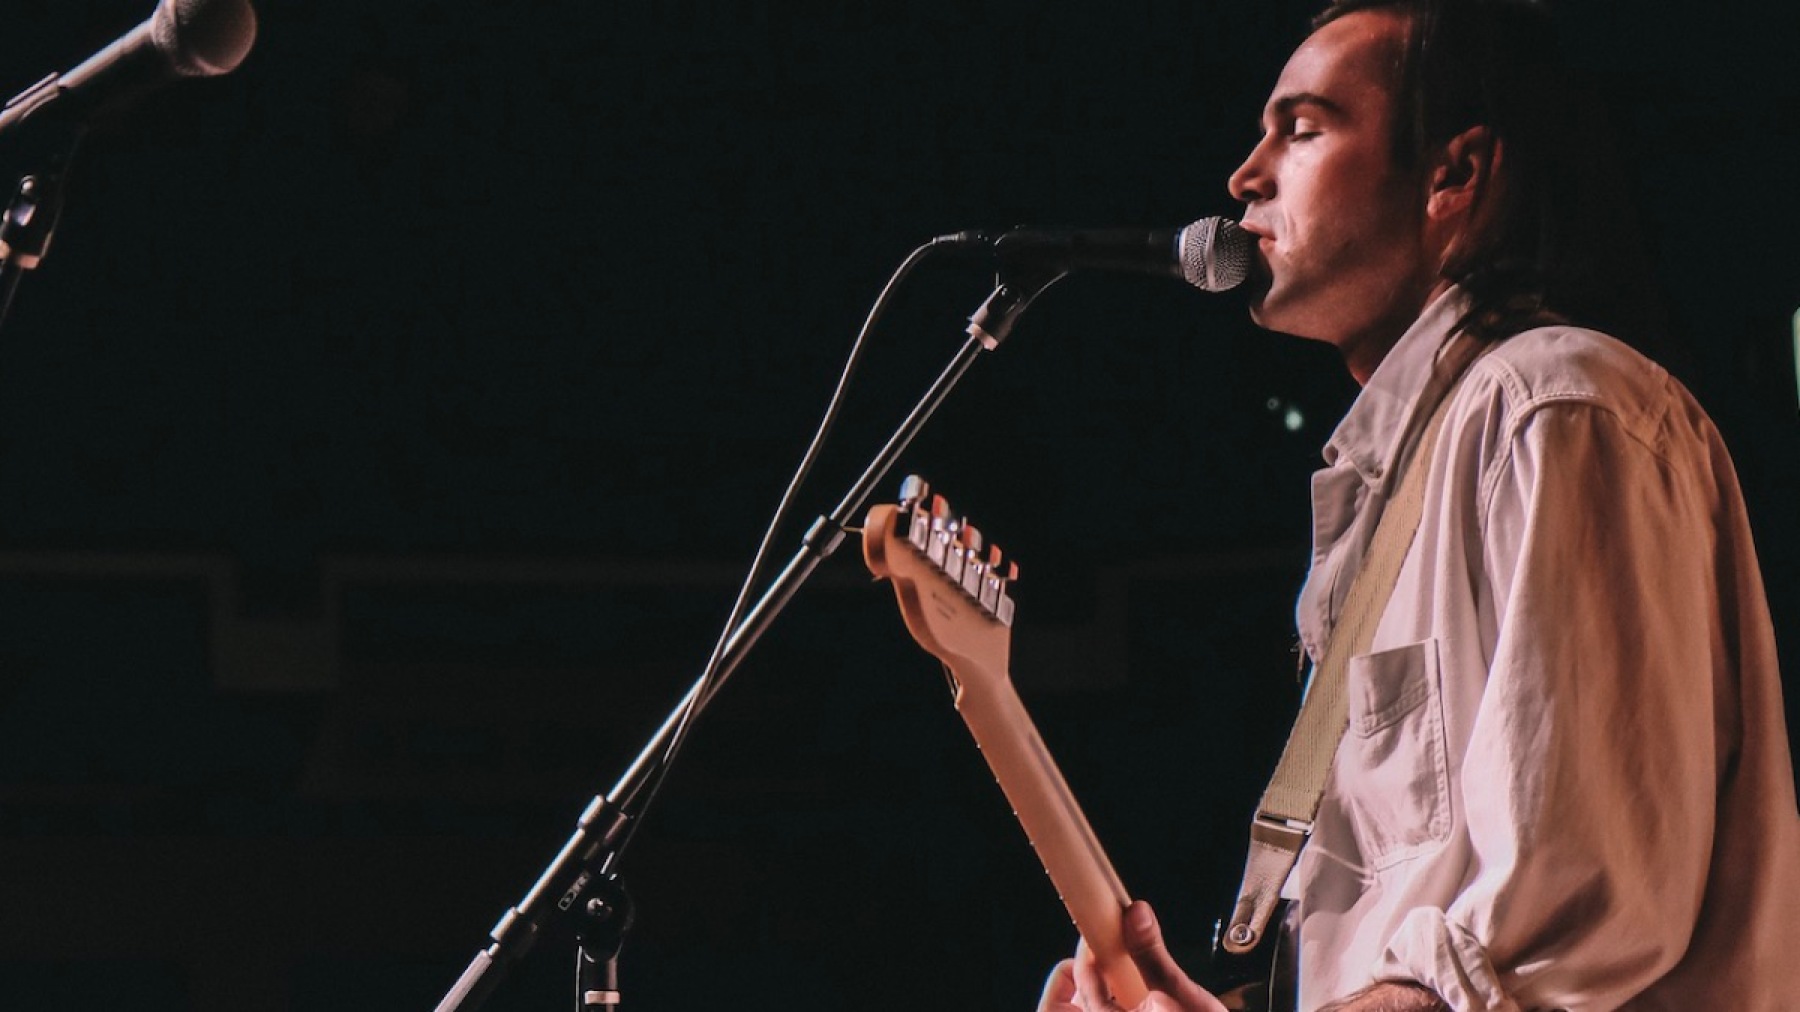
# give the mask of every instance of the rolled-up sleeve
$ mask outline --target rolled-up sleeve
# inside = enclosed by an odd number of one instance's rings
[[[1685,952],[1706,889],[1719,769],[1730,747],[1712,675],[1728,648],[1718,616],[1714,483],[1708,464],[1660,441],[1655,420],[1626,419],[1590,400],[1553,398],[1518,414],[1491,449],[1469,519],[1480,526],[1479,571],[1469,574],[1482,618],[1481,649],[1448,651],[1441,677],[1472,702],[1449,737],[1452,801],[1461,838],[1425,862],[1456,862],[1457,868],[1412,868],[1412,876],[1455,877],[1462,885],[1448,904],[1419,906],[1397,915],[1373,976],[1416,981],[1438,992],[1456,1010],[1614,1009],[1664,974]]]

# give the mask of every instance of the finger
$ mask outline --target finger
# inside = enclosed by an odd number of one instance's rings
[[[1078,995],[1076,1001],[1079,1008],[1093,1012],[1110,1012],[1118,1007],[1110,1000],[1110,990],[1099,973],[1098,963],[1084,941],[1078,946],[1075,958],[1071,961],[1074,980]]]
[[[1175,998],[1183,1009],[1224,1009],[1216,998],[1189,978],[1167,949],[1154,911],[1147,902],[1140,900],[1132,903],[1123,916],[1122,930],[1124,944],[1146,985],[1152,992],[1161,992]]]
[[[1174,992],[1174,985],[1187,982],[1187,978],[1169,953],[1153,910],[1147,902],[1138,899],[1128,907],[1122,919],[1122,931],[1124,944],[1149,989]]]
[[[1057,964],[1048,976],[1038,1008],[1038,1012],[1062,1012],[1078,1009],[1075,1004],[1077,989],[1074,973],[1075,960],[1065,959]]]

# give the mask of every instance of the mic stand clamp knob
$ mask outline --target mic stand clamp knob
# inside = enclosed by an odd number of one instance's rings
[[[584,890],[575,914],[577,945],[576,985],[578,999],[577,1012],[617,1012],[621,1002],[618,974],[618,957],[626,934],[634,920],[635,906],[617,873],[610,872],[593,878]]]

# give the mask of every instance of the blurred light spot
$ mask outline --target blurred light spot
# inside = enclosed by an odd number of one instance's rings
[[[1273,415],[1279,416],[1282,424],[1286,431],[1293,433],[1301,431],[1305,424],[1305,415],[1297,403],[1287,401],[1279,397],[1268,397],[1265,402],[1266,409]]]

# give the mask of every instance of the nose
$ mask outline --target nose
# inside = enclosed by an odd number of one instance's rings
[[[1269,170],[1267,144],[1266,139],[1258,141],[1241,165],[1228,177],[1227,188],[1233,198],[1246,204],[1267,200],[1273,197],[1275,190],[1273,176]]]

